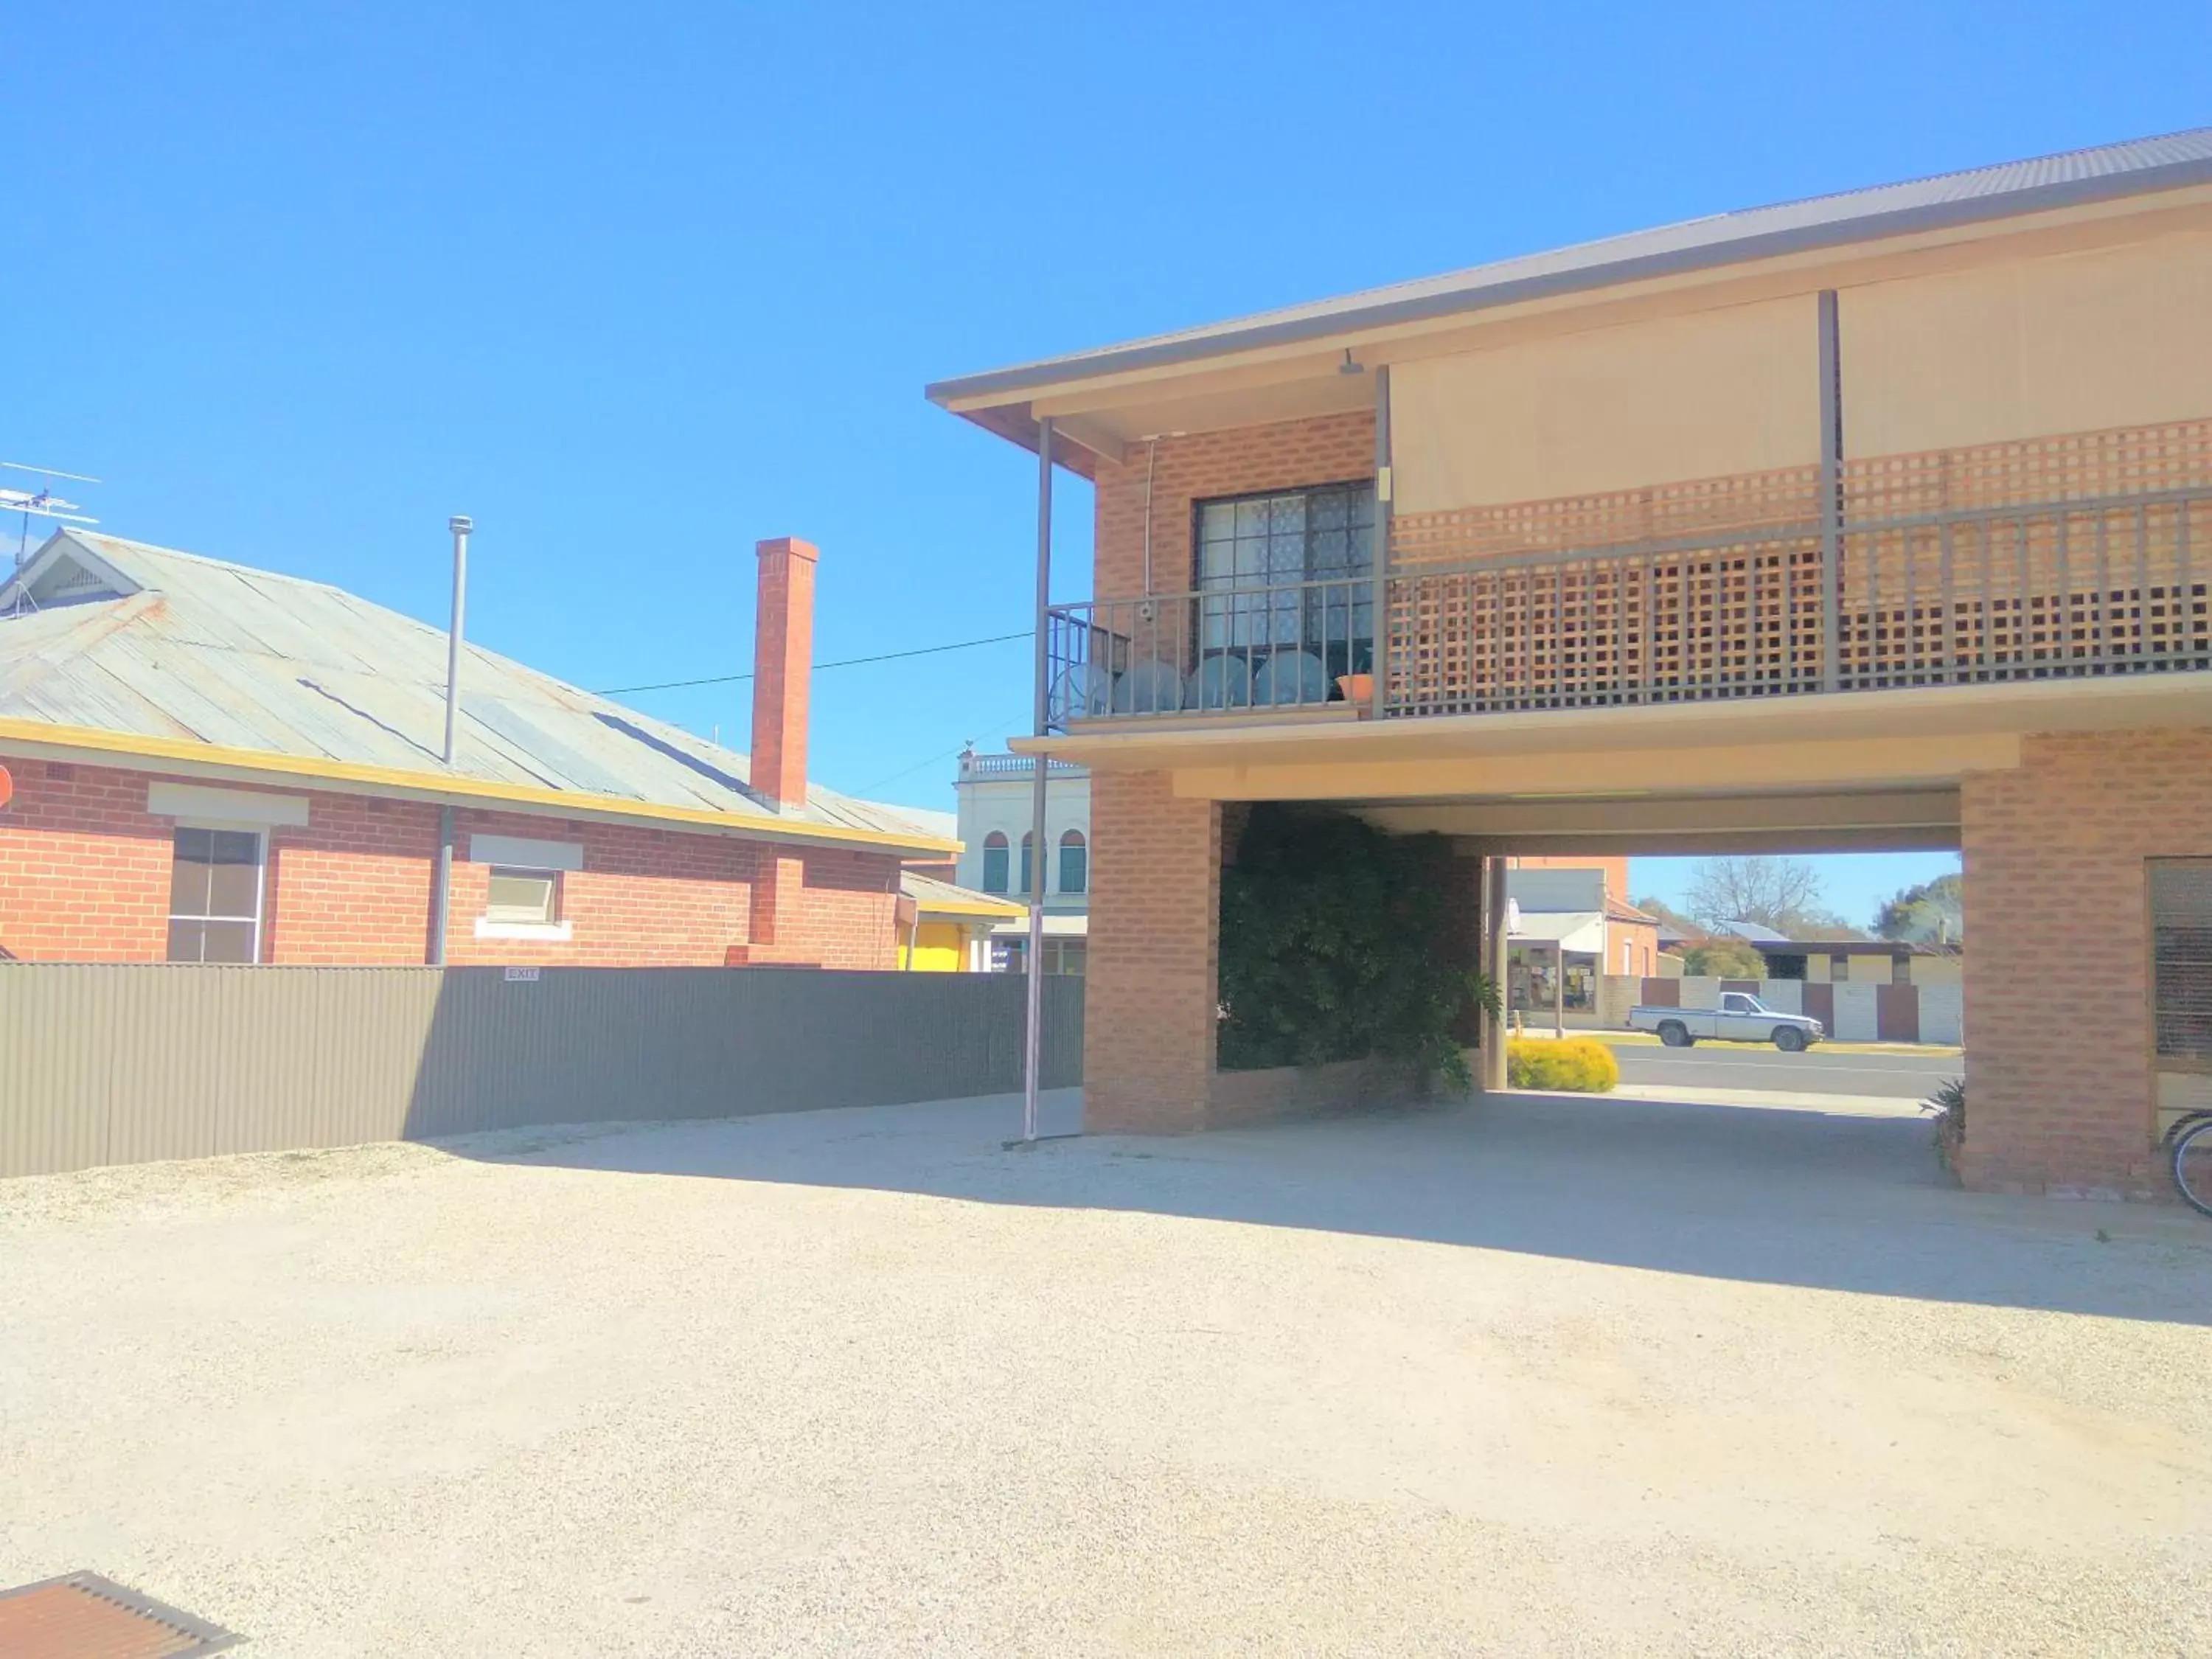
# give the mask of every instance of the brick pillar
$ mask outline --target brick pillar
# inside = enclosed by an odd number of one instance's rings
[[[817,551],[811,544],[791,537],[757,543],[758,571],[752,718],[751,786],[784,809],[802,808],[805,803],[811,631]]]
[[[1177,798],[1167,774],[1100,774],[1091,781],[1092,860],[1085,990],[1085,1128],[1091,1133],[1188,1131],[1204,1127],[1215,1060],[1219,899],[1224,811],[1218,803]]]
[[[2212,731],[2112,732],[2028,738],[2018,769],[1968,777],[1963,787],[1966,1036],[1970,1062],[1967,1133],[1960,1163],[1965,1184],[1986,1190],[2160,1193],[2166,1189],[2155,1155],[2155,1081],[2151,1056],[2146,859],[2212,855]]]

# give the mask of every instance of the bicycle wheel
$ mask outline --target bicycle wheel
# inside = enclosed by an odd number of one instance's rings
[[[2207,1116],[2185,1125],[2173,1141],[2172,1166],[2174,1182],[2184,1199],[2201,1212],[2212,1217],[2212,1116]]]

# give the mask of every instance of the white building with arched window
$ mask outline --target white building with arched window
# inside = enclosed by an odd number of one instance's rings
[[[957,878],[961,885],[1019,900],[1030,891],[1034,874],[1033,811],[1034,761],[1012,754],[979,755],[969,750],[960,757],[957,782],[958,835],[964,846]],[[1054,762],[1048,775],[1046,852],[1043,862],[1046,972],[1077,975],[1084,973],[1091,860],[1090,777],[1085,767]],[[1026,945],[1026,920],[1008,921],[994,927],[990,937],[991,966],[997,970],[1020,970]]]

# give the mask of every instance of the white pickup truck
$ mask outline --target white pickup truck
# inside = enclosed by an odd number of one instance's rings
[[[1743,993],[1723,993],[1718,1009],[1638,1006],[1629,1012],[1630,1029],[1656,1032],[1668,1047],[1689,1047],[1701,1039],[1771,1043],[1779,1050],[1800,1052],[1825,1036],[1825,1028],[1817,1018],[1768,1009],[1755,996]]]

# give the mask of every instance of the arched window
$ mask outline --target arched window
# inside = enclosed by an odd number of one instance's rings
[[[1032,896],[1034,833],[1024,833],[1021,842],[1019,895],[1026,897]]]
[[[1080,895],[1087,890],[1087,846],[1082,832],[1070,829],[1060,837],[1059,856],[1059,890],[1062,894]]]
[[[992,831],[984,838],[981,884],[984,892],[1002,895],[1009,892],[1009,865],[1010,849],[1007,837],[1002,832]]]

